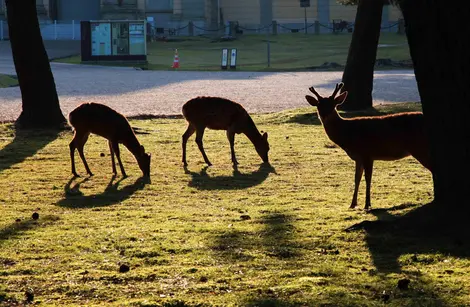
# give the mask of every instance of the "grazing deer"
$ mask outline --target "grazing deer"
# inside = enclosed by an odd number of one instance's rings
[[[348,92],[346,91],[335,97],[339,90],[343,87],[343,83],[338,83],[331,97],[321,97],[312,86],[308,89],[318,98],[306,95],[306,99],[310,105],[317,107],[319,117],[330,140],[340,146],[355,163],[355,187],[352,201],[350,208],[356,207],[358,190],[362,175],[365,169],[366,189],[366,196],[365,209],[369,209],[371,205],[370,196],[371,180],[374,160],[385,160],[389,161],[401,159],[410,155],[417,159],[427,169],[431,170],[429,151],[424,125],[424,118],[422,112],[408,112],[379,116],[373,116],[344,119],[338,113],[336,107],[345,101]]]
[[[229,141],[231,150],[231,158],[234,165],[238,164],[235,154],[234,147],[235,134],[244,133],[253,144],[258,154],[265,163],[269,163],[268,156],[269,146],[267,138],[267,133],[261,134],[258,130],[249,114],[240,104],[224,98],[214,97],[196,97],[186,102],[181,110],[188,123],[188,127],[182,137],[182,162],[187,166],[186,157],[186,146],[188,138],[196,131],[196,142],[205,162],[210,166],[211,164],[204,150],[202,141],[205,128],[217,130],[226,130],[227,137]]]
[[[93,103],[83,103],[75,109],[69,114],[69,122],[74,130],[74,136],[70,144],[70,153],[72,169],[72,174],[78,177],[75,167],[74,154],[76,147],[86,170],[89,175],[93,175],[90,170],[86,161],[83,150],[90,134],[93,133],[102,136],[108,140],[111,156],[113,174],[117,174],[116,169],[114,155],[116,155],[122,175],[126,178],[126,174],[120,156],[119,143],[122,143],[135,157],[144,176],[150,176],[150,154],[145,153],[144,146],[140,145],[133,130],[125,117],[109,107],[101,104]]]

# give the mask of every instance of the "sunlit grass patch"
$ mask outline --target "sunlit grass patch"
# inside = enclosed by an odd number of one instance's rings
[[[393,162],[378,162],[374,169],[371,212],[348,209],[353,189],[354,164],[342,150],[329,141],[312,107],[278,113],[253,116],[258,128],[269,133],[271,167],[264,166],[246,136],[237,135],[235,148],[240,165],[236,171],[231,165],[229,145],[224,132],[207,130],[204,139],[205,150],[214,166],[206,167],[192,136],[188,143],[188,167],[184,170],[181,160],[181,136],[187,127],[183,119],[132,120],[131,125],[153,132],[137,136],[152,156],[151,181],[145,181],[132,155],[123,148],[122,156],[129,178],[113,177],[107,141],[92,134],[85,148],[86,157],[95,176],[87,177],[80,159],[76,156],[77,170],[83,177],[72,178],[68,145],[72,137],[70,130],[55,135],[47,132],[22,133],[15,131],[11,125],[0,125],[0,304],[24,303],[26,291],[32,291],[37,305],[117,306],[381,306],[386,302],[392,306],[420,306],[463,305],[469,299],[467,240],[457,242],[402,234],[395,229],[380,226],[370,227],[375,220],[392,221],[399,216],[408,216],[432,201],[432,175],[411,158]],[[397,284],[400,279],[409,279],[409,290],[398,290]],[[365,221],[370,223],[353,231],[346,230]],[[360,191],[359,203],[364,204],[364,182]],[[31,219],[34,212],[40,213],[37,220]]]

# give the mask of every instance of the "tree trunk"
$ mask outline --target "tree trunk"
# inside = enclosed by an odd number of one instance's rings
[[[24,128],[51,128],[62,127],[66,121],[60,109],[56,88],[49,61],[42,39],[37,14],[35,0],[6,0],[6,5],[8,18],[9,34],[13,57],[22,97],[22,112],[17,120],[18,126]]]
[[[468,20],[470,13],[470,3],[466,1],[461,2],[457,5],[450,5],[446,1],[412,0],[404,0],[399,3],[405,19],[405,29],[407,36],[419,91],[431,144],[430,148],[432,160],[435,201],[440,205],[444,205],[449,208],[457,206],[460,212],[464,209],[468,210],[468,189],[470,185],[470,92],[469,88],[470,72],[470,45],[467,36],[470,31],[470,24]]]
[[[372,107],[373,76],[382,18],[383,1],[379,0],[360,0],[358,3],[354,29],[349,49],[347,61],[342,80],[344,84],[342,91],[348,91],[348,96],[346,100],[340,107],[343,110],[359,110]]]

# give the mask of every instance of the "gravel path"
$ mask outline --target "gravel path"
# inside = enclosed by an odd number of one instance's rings
[[[309,93],[308,88],[313,85],[322,93],[331,94],[335,84],[341,80],[342,72],[311,72],[263,73],[230,71],[212,72],[161,71],[145,71],[129,68],[51,63],[63,113],[66,115],[83,101],[92,101],[106,104],[128,116],[143,114],[160,115],[168,115],[181,114],[181,106],[188,100],[199,95],[222,96],[239,102],[251,113],[263,113],[308,106],[303,96]],[[375,73],[373,97],[376,104],[419,100],[416,84],[413,71],[405,70],[401,71],[380,71]],[[0,121],[10,121],[16,119],[21,111],[21,96],[19,87],[0,89]],[[14,68],[10,62],[0,60],[0,73],[15,74]]]

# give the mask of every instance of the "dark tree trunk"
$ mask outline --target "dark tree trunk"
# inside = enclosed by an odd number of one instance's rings
[[[358,4],[354,29],[348,55],[346,66],[343,75],[342,80],[344,84],[342,91],[348,91],[348,95],[347,100],[339,107],[343,110],[359,110],[372,107],[372,100],[373,78],[378,43],[380,35],[380,30],[382,18],[383,0],[360,0]]]
[[[58,14],[57,1],[59,0],[49,0],[49,15],[50,19],[55,20],[59,19],[58,18]]]
[[[405,20],[405,27],[424,113],[431,142],[431,151],[433,167],[434,195],[436,203],[449,207],[458,206],[460,212],[464,209],[468,209],[468,191],[470,184],[470,92],[469,86],[470,76],[470,45],[467,37],[470,32],[470,24],[468,20],[470,13],[470,5],[469,1],[463,1],[456,5],[450,5],[446,1],[414,0],[404,0],[399,3]]]
[[[17,120],[18,127],[29,128],[53,128],[63,126],[66,121],[60,109],[56,88],[49,61],[41,36],[37,14],[35,0],[6,0],[6,4],[9,30],[9,34],[13,57],[22,97],[22,112]]]

